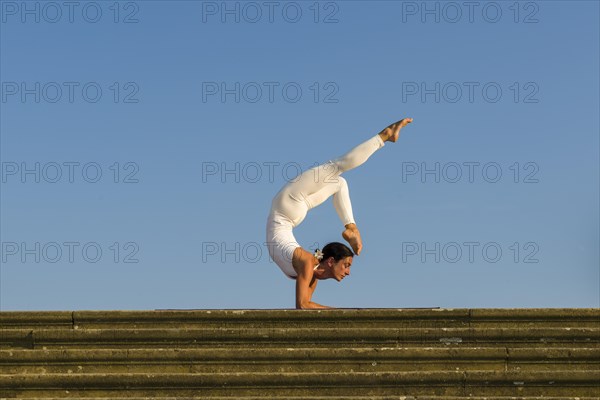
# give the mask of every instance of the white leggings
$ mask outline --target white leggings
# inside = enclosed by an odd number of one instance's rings
[[[267,223],[267,246],[271,257],[288,278],[294,279],[297,275],[292,265],[292,258],[294,250],[299,246],[293,234],[292,229],[301,223],[309,210],[321,204],[328,198],[333,195],[333,203],[337,213],[343,224],[355,223],[353,215],[347,182],[344,178],[340,176],[343,172],[353,169],[364,163],[374,152],[384,146],[384,142],[378,134],[357,146],[342,156],[315,167],[309,169],[293,180],[287,183],[277,194],[273,200]]]

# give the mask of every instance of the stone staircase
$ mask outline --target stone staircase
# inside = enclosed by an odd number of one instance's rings
[[[98,399],[281,399],[343,400],[390,399],[448,400],[461,399],[600,399],[600,309],[331,309],[327,310],[196,310],[0,312],[0,399],[20,398],[33,399],[69,398]]]

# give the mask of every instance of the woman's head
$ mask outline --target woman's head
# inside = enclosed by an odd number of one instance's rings
[[[327,259],[332,256],[336,262],[344,258],[349,257],[353,257],[353,253],[351,249],[347,246],[341,243],[337,242],[331,242],[326,245],[322,250],[323,256],[323,260]]]
[[[350,274],[350,269],[354,255],[351,249],[342,243],[336,242],[326,244],[322,251],[323,256],[321,260],[321,265],[323,265],[329,269],[330,278],[334,278],[339,281],[340,281],[346,276]]]

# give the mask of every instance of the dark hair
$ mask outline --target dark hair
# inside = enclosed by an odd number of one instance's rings
[[[342,243],[336,242],[331,242],[324,246],[322,251],[323,255],[323,260],[327,259],[332,256],[336,262],[344,258],[349,257],[353,257],[354,255],[352,251],[349,247]]]

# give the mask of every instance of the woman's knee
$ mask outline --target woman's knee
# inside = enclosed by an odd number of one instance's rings
[[[326,185],[331,185],[332,187],[336,187],[335,193],[336,192],[337,192],[342,188],[347,187],[347,181],[340,175],[333,175],[326,177],[325,181]]]

